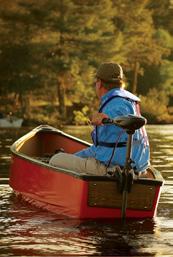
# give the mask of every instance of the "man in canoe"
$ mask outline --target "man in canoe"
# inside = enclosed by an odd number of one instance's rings
[[[93,145],[79,152],[73,154],[61,153],[56,154],[51,158],[49,163],[54,166],[76,171],[76,172],[97,175],[105,175],[109,171],[115,167],[119,167],[122,168],[125,164],[127,139],[128,137],[127,133],[121,128],[114,125],[106,125],[101,122],[105,118],[109,118],[113,119],[119,116],[124,116],[129,114],[136,115],[140,115],[139,105],[140,99],[128,91],[124,89],[124,76],[122,68],[119,64],[111,62],[105,62],[100,65],[97,71],[95,85],[97,95],[100,101],[100,106],[98,112],[93,115],[91,122],[95,127],[92,134]],[[131,166],[136,174],[143,174],[149,165],[150,153],[148,139],[146,131],[144,127],[136,131],[133,137],[132,160]]]

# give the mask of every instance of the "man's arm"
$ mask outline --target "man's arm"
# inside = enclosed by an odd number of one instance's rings
[[[97,112],[95,113],[94,113],[91,119],[91,124],[98,126],[99,125],[103,125],[102,121],[104,118],[108,118],[108,115],[104,113],[101,113]]]
[[[95,147],[96,146],[92,145],[91,146],[85,149],[75,153],[74,154],[79,157],[84,158],[92,157],[95,158],[95,154],[96,156],[95,151]]]

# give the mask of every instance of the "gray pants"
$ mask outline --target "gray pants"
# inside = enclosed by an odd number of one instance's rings
[[[75,154],[62,153],[58,153],[51,157],[49,164],[53,166],[62,168],[74,171],[79,173],[95,175],[105,175],[106,173],[106,167],[97,160],[93,158],[89,157],[90,158],[83,158],[73,155]]]

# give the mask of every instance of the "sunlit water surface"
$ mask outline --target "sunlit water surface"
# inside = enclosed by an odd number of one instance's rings
[[[27,128],[18,130],[8,129],[1,129],[0,132],[0,225],[0,256],[57,256],[70,255],[81,256],[81,255],[90,256],[173,256],[173,125],[150,126],[147,129],[149,135],[151,148],[151,159],[153,166],[160,170],[165,180],[158,208],[157,216],[152,220],[130,220],[123,223],[119,220],[112,220],[96,221],[92,220],[86,221],[65,219],[52,213],[38,209],[16,198],[8,184],[10,153],[9,147],[16,139],[31,129]],[[90,128],[79,128],[67,127],[62,130],[86,140],[89,138]]]

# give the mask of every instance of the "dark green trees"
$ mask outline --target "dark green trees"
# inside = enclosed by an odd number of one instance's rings
[[[165,91],[166,97],[170,98],[172,94],[172,85],[173,81],[172,70],[172,41],[172,16],[171,1],[164,1],[138,0],[133,1],[127,0],[86,0],[82,1],[76,0],[24,0],[13,0],[8,3],[4,0],[0,0],[1,9],[0,14],[0,91],[1,95],[0,100],[12,98],[14,103],[18,101],[18,105],[28,119],[32,111],[32,101],[41,101],[50,106],[44,109],[43,115],[49,115],[46,110],[58,111],[58,119],[71,122],[74,118],[73,111],[88,106],[87,113],[98,105],[94,99],[95,95],[93,84],[95,68],[103,61],[113,60],[122,64],[126,75],[128,88],[135,93],[145,95],[153,89]],[[35,109],[32,114],[35,115]]]

